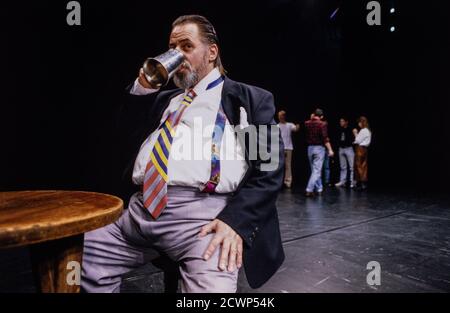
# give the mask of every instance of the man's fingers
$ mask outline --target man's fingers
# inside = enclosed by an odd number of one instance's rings
[[[142,67],[139,71],[139,80],[140,82],[144,82],[145,80],[145,78],[144,73]]]
[[[229,272],[233,272],[234,271],[236,266],[237,250],[237,245],[238,245],[236,240],[235,240],[231,243],[230,248],[228,262],[228,270]]]
[[[225,239],[222,244],[221,254],[220,255],[219,266],[220,270],[224,271],[228,268],[227,267],[228,260],[230,248],[230,241],[227,239]]]
[[[207,234],[212,232],[215,228],[216,224],[214,221],[209,223],[208,224],[203,226],[200,231],[199,236],[202,237],[206,236]]]
[[[237,258],[236,262],[237,266],[238,269],[242,267],[243,249],[243,243],[241,239],[239,237],[237,247]]]
[[[142,67],[139,71],[139,75],[138,80],[140,84],[144,87],[149,89],[152,88],[153,88],[147,81],[145,77],[145,75],[143,70]]]
[[[211,241],[204,255],[205,260],[208,260],[214,252],[223,239],[217,235],[211,240]]]
[[[211,228],[208,223],[207,225],[203,226],[200,231],[199,236],[199,237],[203,237],[206,236],[211,230]]]
[[[214,220],[214,221],[202,227],[199,236],[202,237],[210,232],[215,231],[216,233],[204,254],[204,259],[207,260],[211,257],[220,244],[221,248],[218,267],[223,271],[227,270],[231,272],[242,266],[243,262],[243,242],[240,236],[230,228],[230,227],[219,220]]]

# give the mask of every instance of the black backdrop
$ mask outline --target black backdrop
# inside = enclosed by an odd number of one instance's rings
[[[82,25],[69,27],[66,23],[66,1],[41,0],[1,4],[2,65],[0,186],[4,190],[48,188],[63,189],[85,189],[109,192],[116,191],[119,170],[113,161],[119,150],[113,130],[114,113],[125,86],[133,80],[144,59],[166,51],[171,22],[179,15],[197,13],[207,16],[215,26],[220,38],[223,61],[231,78],[268,89],[275,94],[277,108],[287,110],[289,120],[297,122],[305,120],[316,106],[322,107],[327,114],[333,137],[337,120],[343,113],[354,121],[359,114],[368,115],[375,139],[370,152],[370,179],[372,186],[384,190],[445,191],[450,171],[448,146],[450,135],[450,127],[448,122],[450,93],[448,86],[450,41],[447,9],[444,1],[382,1],[382,25],[370,27],[366,24],[366,1],[309,0],[301,1],[276,0],[244,1],[80,1],[82,9]],[[303,186],[309,173],[303,135],[295,135],[294,169],[297,185]],[[392,4],[396,6],[396,14],[387,12]],[[334,19],[329,18],[336,7],[340,8]],[[392,24],[396,26],[396,32],[388,31]]]

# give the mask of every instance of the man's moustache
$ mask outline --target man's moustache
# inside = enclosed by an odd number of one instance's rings
[[[183,62],[180,67],[181,70],[183,68],[191,70],[191,67],[189,63],[185,62]]]

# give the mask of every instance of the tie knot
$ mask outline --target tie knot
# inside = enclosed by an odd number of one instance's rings
[[[187,92],[187,96],[191,98],[192,99],[194,99],[196,96],[196,94],[194,90],[192,89],[191,89]]]

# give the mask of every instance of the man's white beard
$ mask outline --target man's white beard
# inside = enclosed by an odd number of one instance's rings
[[[178,87],[182,89],[188,89],[194,86],[198,83],[199,79],[198,71],[194,70],[190,70],[187,74],[182,74],[179,72],[175,73],[174,78],[174,84]]]
[[[189,63],[185,63],[189,72],[186,74],[184,74],[180,72],[176,72],[173,79],[176,86],[182,89],[188,89],[194,87],[200,80],[200,73],[204,73],[206,70],[208,63],[206,55],[205,56],[204,62],[200,65],[198,69],[193,69],[191,65]]]

